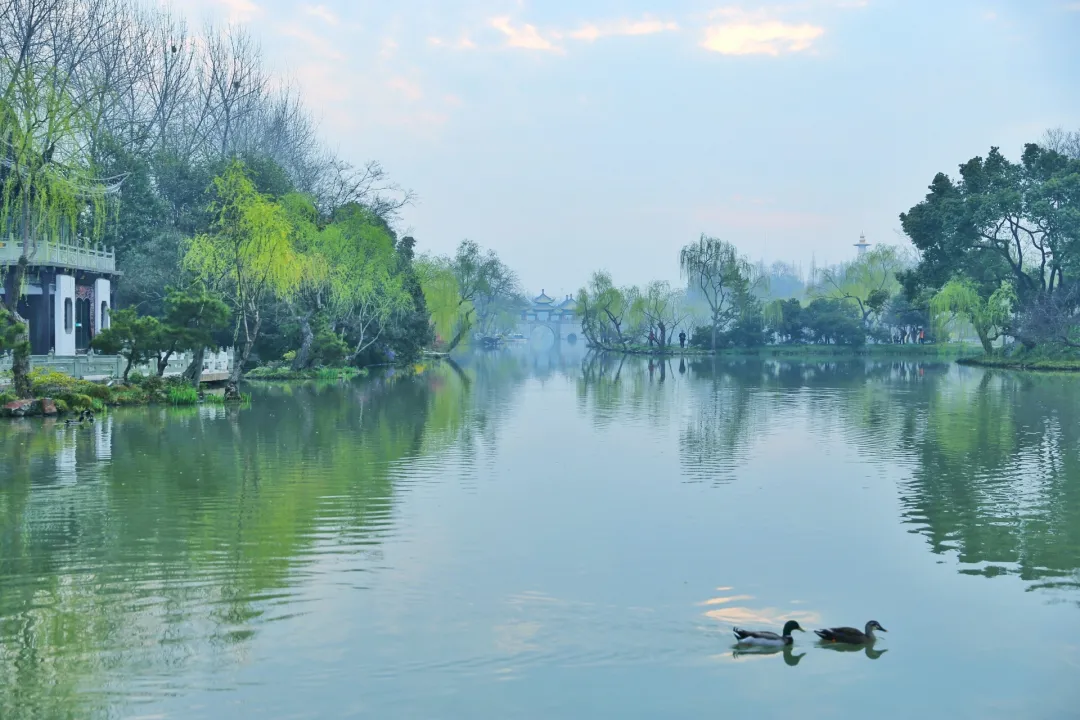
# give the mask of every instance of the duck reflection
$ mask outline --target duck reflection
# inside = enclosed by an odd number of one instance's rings
[[[741,646],[733,649],[732,654],[733,659],[737,660],[741,657],[749,655],[754,656],[761,656],[778,654],[782,654],[785,664],[794,668],[806,654],[805,652],[795,653],[793,646],[775,647],[749,646]]]
[[[888,651],[887,649],[876,650],[872,644],[868,645],[855,645],[827,642],[820,642],[815,645],[820,648],[840,652],[858,652],[863,651],[868,659],[876,660]]]

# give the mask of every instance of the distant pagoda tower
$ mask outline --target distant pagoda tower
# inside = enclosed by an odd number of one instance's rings
[[[871,245],[866,241],[865,234],[861,232],[859,242],[854,245],[857,249],[858,256],[860,257],[864,255],[866,251]]]

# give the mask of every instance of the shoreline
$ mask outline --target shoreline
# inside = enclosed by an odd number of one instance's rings
[[[983,356],[956,359],[957,364],[994,369],[1044,373],[1049,372],[1080,373],[1080,359],[1027,358],[1023,357],[1012,358],[989,356]]]
[[[683,357],[690,358],[735,357],[801,358],[868,357],[918,357],[957,360],[978,354],[982,350],[970,345],[955,344],[927,345],[881,345],[858,346],[832,345],[770,345],[740,348],[722,348],[715,351],[696,348],[674,348],[660,349],[644,347],[616,348],[589,347],[595,352],[659,357]]]
[[[220,405],[248,401],[243,395],[237,400],[225,400],[223,393],[195,389],[189,382],[177,376],[163,378],[155,376],[132,376],[125,385],[119,381],[101,382],[75,378],[60,372],[40,369],[32,371],[30,376],[32,396],[28,398],[18,398],[9,389],[0,393],[0,417],[14,419],[32,417],[55,417],[76,416],[85,411],[101,413],[115,407],[165,405],[177,407],[210,404]]]
[[[369,372],[366,368],[359,368],[353,367],[312,369],[296,371],[286,368],[278,368],[266,366],[261,366],[250,371],[242,376],[243,381],[282,381],[286,382],[297,381],[324,380],[328,381],[368,376]]]

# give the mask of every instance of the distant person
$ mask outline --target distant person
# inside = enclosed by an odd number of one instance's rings
[[[652,346],[655,342],[655,335],[653,331],[650,331],[648,338],[649,345]]]
[[[922,328],[920,328],[919,333],[919,344],[925,344],[925,330]]]
[[[686,334],[683,330],[679,334],[680,348],[684,349],[686,340]]]

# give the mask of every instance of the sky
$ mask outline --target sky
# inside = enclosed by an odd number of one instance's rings
[[[191,19],[244,24],[259,41],[270,68],[297,83],[328,145],[354,164],[377,159],[396,181],[416,192],[419,201],[404,212],[400,229],[416,237],[419,250],[447,254],[465,237],[497,251],[531,293],[574,293],[596,269],[608,270],[619,285],[679,279],[678,251],[704,233],[732,242],[751,259],[823,265],[853,258],[860,233],[872,244],[905,244],[898,216],[920,200],[937,171],[954,174],[960,163],[997,145],[1013,159],[1049,127],[1080,128],[1080,2],[1065,0],[818,0],[740,4],[686,0],[180,0],[174,5]]]

